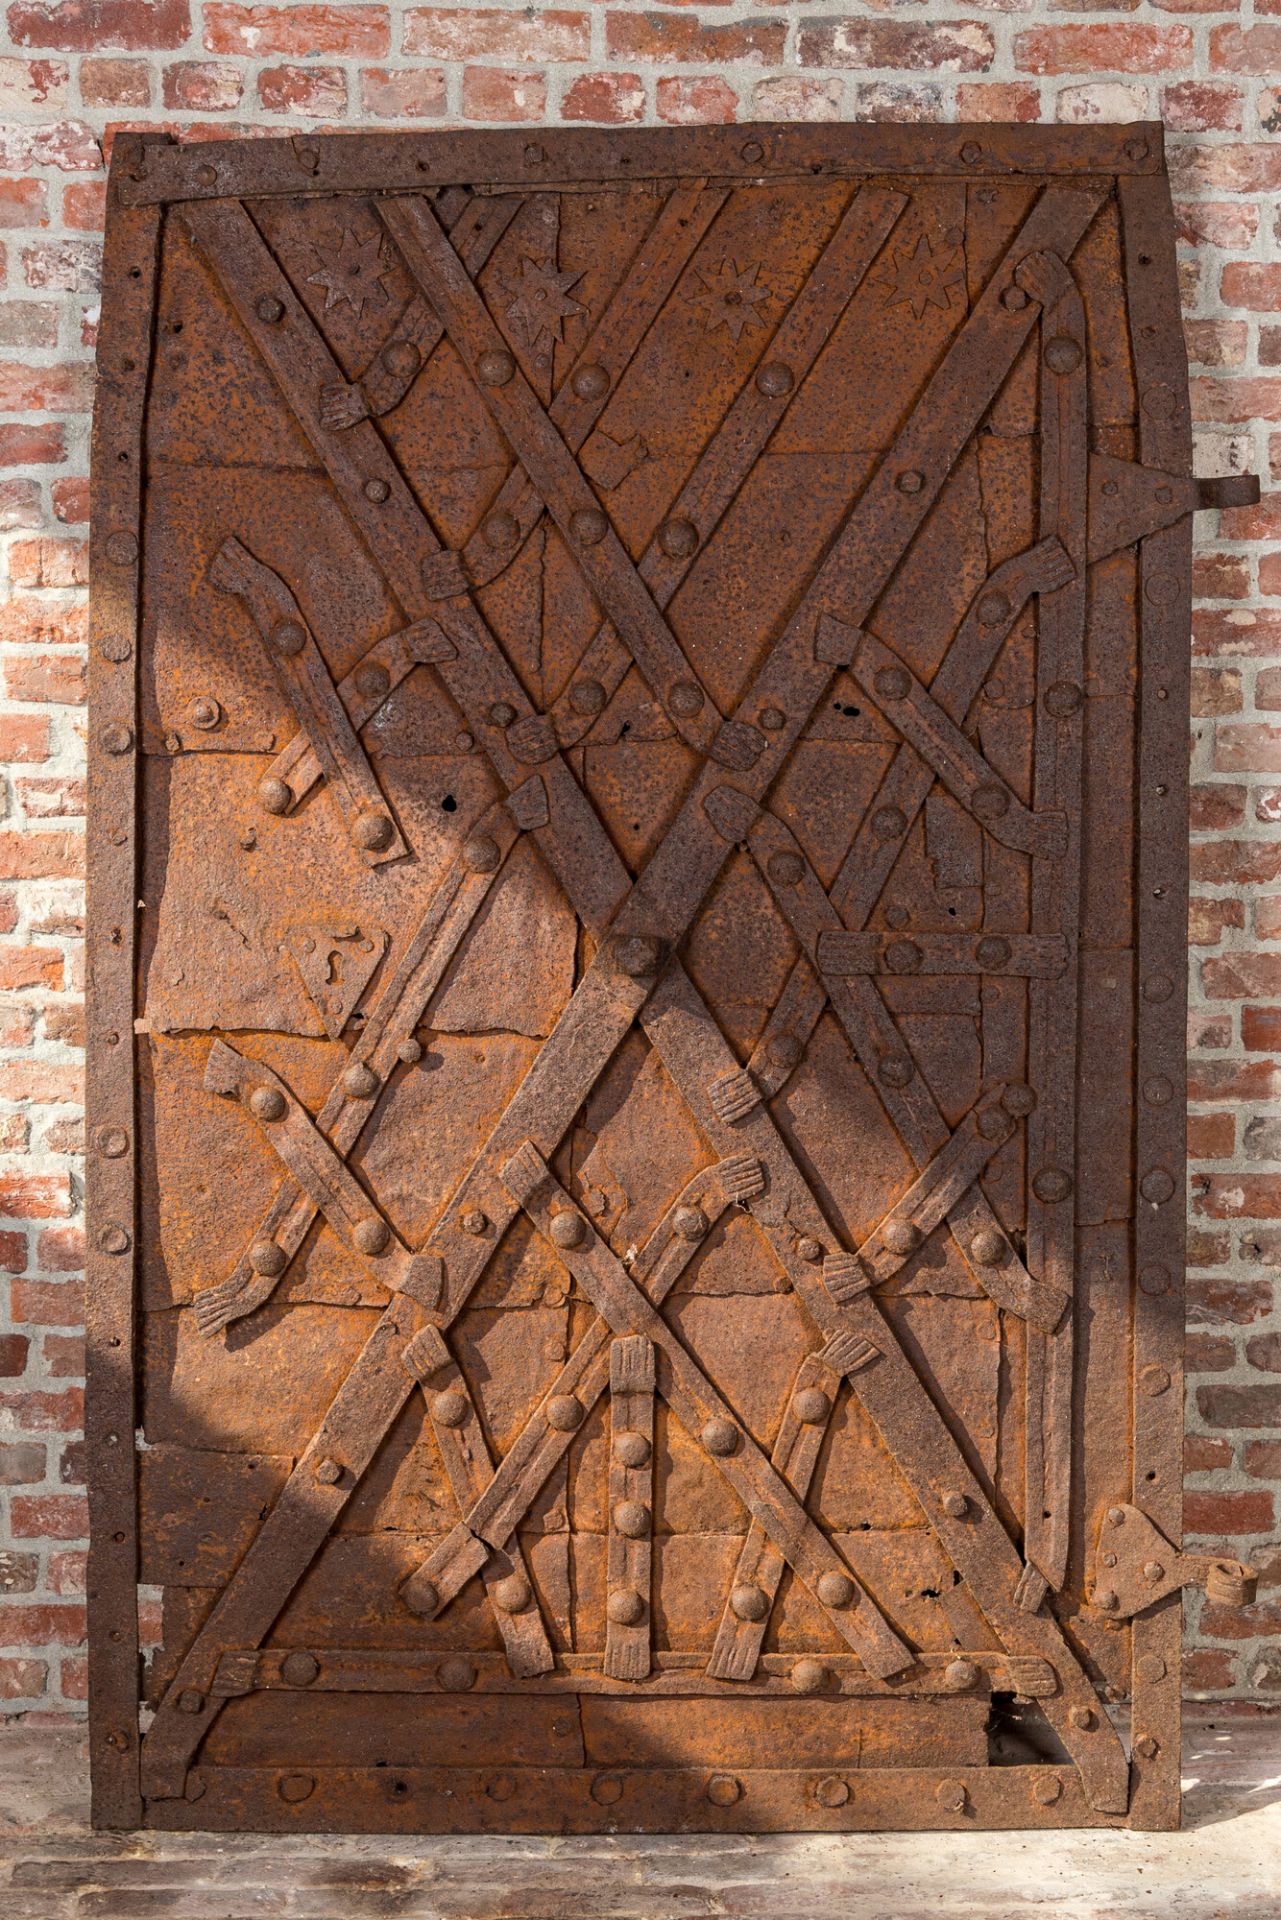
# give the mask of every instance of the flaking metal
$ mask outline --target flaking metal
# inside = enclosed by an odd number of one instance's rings
[[[181,1828],[554,1831],[1163,1824],[1177,1820],[1179,1231],[1179,1103],[1134,1103],[1135,1074],[1178,1079],[1189,514],[1223,501],[1191,480],[1171,219],[1158,129],[982,127],[330,137],[183,147],[123,133],[113,155],[95,458],[91,880],[91,1707],[96,1819]],[[1163,1547],[1143,1608],[1100,1584],[1095,1535],[1109,1512]],[[139,1737],[136,1582],[164,1590]],[[1128,1755],[1106,1708],[1132,1692],[1138,1738]]]

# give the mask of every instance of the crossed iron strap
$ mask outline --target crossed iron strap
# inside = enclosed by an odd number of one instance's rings
[[[992,1154],[1038,1111],[1023,1083],[993,1085],[950,1131],[874,981],[878,970],[1006,972],[1051,995],[1072,977],[1064,909],[1074,850],[1062,777],[1054,806],[1026,807],[961,730],[993,661],[1031,594],[1080,606],[1087,558],[1084,332],[1068,261],[1104,197],[1092,186],[1046,186],[878,467],[732,717],[716,712],[662,615],[908,202],[884,188],[860,188],[769,344],[771,357],[737,396],[639,565],[624,551],[574,456],[729,191],[698,182],[676,189],[549,407],[537,399],[472,281],[520,202],[453,191],[371,203],[419,290],[366,378],[350,384],[241,204],[187,206],[186,227],[257,346],[412,625],[380,641],[336,686],[291,591],[233,539],[214,558],[212,578],[245,602],[302,728],[261,784],[264,805],[286,813],[323,774],[359,853],[375,866],[406,851],[358,732],[415,663],[432,662],[506,789],[444,873],[329,1096],[314,1119],[272,1071],[215,1041],[206,1084],[249,1108],[290,1174],[229,1279],[197,1295],[196,1318],[207,1335],[266,1301],[319,1211],[392,1293],[391,1301],[167,1691],[143,1745],[144,1791],[177,1796],[201,1741],[418,1382],[462,1518],[401,1591],[414,1611],[431,1618],[481,1575],[515,1676],[545,1674],[555,1665],[515,1529],[607,1386],[612,1426],[605,1673],[633,1680],[648,1674],[653,1398],[659,1393],[746,1504],[750,1520],[707,1670],[712,1679],[751,1679],[786,1564],[874,1677],[902,1674],[915,1660],[803,1504],[842,1377],[849,1377],[1001,1646],[1053,1668],[1058,1690],[1044,1704],[1098,1810],[1126,1809],[1125,1755],[1045,1600],[1047,1575],[1020,1556],[872,1293],[944,1219],[979,1285],[1052,1353],[1069,1329],[1071,1210],[1047,1183],[1050,1253],[1034,1278],[1009,1242],[976,1182]],[[417,1024],[520,834],[534,836],[595,944],[594,958],[422,1251],[406,1247],[345,1163],[396,1063],[418,1060]],[[975,597],[928,691],[866,627],[869,614],[1038,319],[1064,349],[1056,420],[1043,424],[1042,540],[995,570]],[[803,1360],[768,1458],[658,1311],[720,1213],[748,1202],[825,1343]],[[630,1262],[619,1260],[548,1164],[631,1024],[637,1020],[714,1150]],[[552,1243],[598,1314],[502,1460],[493,1464],[468,1386],[444,1338],[518,1210]],[[762,1101],[785,1081],[829,1003],[918,1166],[917,1179],[860,1248],[844,1249]],[[865,930],[899,846],[936,778],[1001,842],[1031,855],[1043,933],[899,938]],[[486,524],[461,555],[444,549],[375,427],[444,335],[458,351],[517,458]],[[902,740],[830,894],[786,826],[761,805],[838,666],[848,666]],[[565,759],[632,664],[703,765],[670,829],[634,882]],[[802,949],[778,1011],[745,1070],[674,953],[734,847],[746,846]],[[545,510],[560,529],[606,614],[567,692],[537,714],[478,610],[471,589],[499,571]],[[1079,717],[1060,714],[1059,775],[1079,756]],[[1115,547],[1135,537],[1114,505]],[[1150,521],[1188,510],[1140,503]]]

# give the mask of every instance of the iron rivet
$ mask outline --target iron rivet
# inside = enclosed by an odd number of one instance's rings
[[[128,1131],[119,1127],[103,1126],[96,1131],[95,1140],[98,1152],[103,1158],[114,1159],[123,1157],[129,1150],[130,1141]]]
[[[1046,711],[1055,717],[1068,718],[1080,708],[1083,698],[1082,688],[1076,683],[1064,681],[1052,684],[1045,693],[1043,703]]]
[[[133,730],[125,724],[111,723],[102,728],[99,737],[100,743],[106,752],[114,756],[122,755],[130,751],[134,740]]]
[[[1053,337],[1046,345],[1043,356],[1046,366],[1054,373],[1065,375],[1075,371],[1080,365],[1083,357],[1080,345],[1068,335]]]
[[[1025,1117],[1035,1110],[1037,1103],[1037,1095],[1032,1087],[1024,1083],[1010,1083],[1002,1092],[1001,1103],[1007,1113],[1015,1117]]]
[[[380,1084],[379,1077],[366,1062],[358,1061],[349,1066],[343,1073],[342,1082],[344,1089],[349,1095],[359,1098],[369,1098],[378,1091]]]
[[[1126,1517],[1123,1507],[1115,1506],[1108,1509],[1106,1517],[1109,1526],[1115,1528],[1124,1525]]]
[[[601,712],[606,702],[605,688],[598,682],[593,680],[574,681],[569,690],[569,703],[572,710],[582,717],[589,717]]]
[[[960,147],[960,156],[963,162],[968,165],[975,165],[983,158],[983,149],[977,142],[967,141]]]
[[[1150,1584],[1156,1585],[1165,1578],[1165,1567],[1157,1561],[1150,1561],[1145,1563],[1142,1570],[1144,1579]]]
[[[794,384],[794,376],[791,368],[783,362],[775,361],[767,364],[758,370],[755,383],[759,391],[767,397],[783,397],[790,393]]]
[[[376,852],[385,850],[391,843],[394,837],[394,830],[391,819],[385,814],[372,809],[359,815],[354,823],[351,836],[354,844],[363,851]]]
[[[1143,1198],[1153,1205],[1159,1205],[1169,1200],[1175,1192],[1175,1183],[1170,1173],[1165,1168],[1154,1168],[1145,1173],[1140,1183],[1140,1191]]]
[[[830,1775],[819,1781],[814,1790],[814,1797],[818,1804],[830,1810],[834,1810],[848,1803],[850,1796],[850,1787],[845,1779],[837,1775]]]
[[[1150,1760],[1156,1757],[1160,1750],[1159,1743],[1153,1736],[1144,1734],[1135,1739],[1133,1743],[1133,1753],[1140,1758]]]
[[[1095,1726],[1095,1713],[1089,1706],[1073,1706],[1069,1711],[1069,1718],[1072,1725],[1081,1730],[1089,1730]]]
[[[482,353],[477,363],[477,372],[482,383],[496,388],[506,384],[512,379],[517,366],[512,355],[505,350],[495,349]]]
[[[1149,1397],[1158,1397],[1169,1389],[1171,1382],[1171,1376],[1167,1370],[1157,1365],[1150,1365],[1143,1368],[1138,1375],[1138,1384],[1142,1392]]]
[[[811,1694],[819,1692],[827,1682],[827,1669],[818,1661],[811,1659],[799,1659],[792,1667],[789,1675],[790,1683],[794,1690],[801,1694]]]
[[[902,494],[913,495],[921,491],[924,485],[924,476],[919,470],[907,469],[896,475],[895,485]]]
[[[488,1224],[488,1219],[483,1211],[473,1208],[463,1213],[459,1223],[463,1231],[473,1236],[478,1236],[484,1232]]]
[[[382,362],[387,371],[397,380],[409,380],[417,373],[421,364],[421,350],[412,340],[398,338],[388,342],[381,352]]]
[[[619,1776],[611,1774],[597,1775],[591,1783],[590,1791],[593,1799],[600,1804],[605,1805],[615,1804],[621,1797],[623,1792],[623,1783]]]
[[[123,634],[115,633],[106,633],[98,643],[98,650],[103,658],[115,664],[123,663],[131,658],[133,650],[131,639]]]
[[[960,1519],[966,1516],[969,1509],[969,1498],[961,1491],[948,1491],[943,1494],[940,1503],[945,1514],[954,1519]]]
[[[281,299],[271,295],[263,295],[258,298],[255,308],[258,319],[265,324],[276,324],[283,318],[285,309]]]
[[[1161,1003],[1173,996],[1174,988],[1172,980],[1165,974],[1152,974],[1145,979],[1143,987],[1144,998],[1151,1003]]]
[[[594,546],[604,539],[609,529],[609,523],[605,514],[596,508],[583,508],[571,514],[569,526],[571,536],[579,546]]]
[[[603,366],[593,363],[577,369],[571,377],[571,389],[581,399],[591,402],[601,400],[610,389],[610,376]]]
[[[1008,810],[1010,802],[1009,794],[1004,788],[992,785],[978,788],[974,793],[972,803],[974,812],[979,819],[991,821],[1001,818]]]
[[[967,1691],[977,1683],[979,1676],[979,1670],[972,1662],[962,1659],[957,1659],[948,1663],[943,1675],[944,1682],[948,1691],[955,1693]]]
[[[398,1059],[406,1064],[411,1065],[418,1063],[423,1058],[423,1048],[420,1042],[411,1035],[402,1040],[398,1045],[396,1050]]]
[[[846,1608],[855,1597],[856,1589],[853,1580],[843,1572],[829,1571],[822,1574],[817,1581],[816,1590],[819,1599],[827,1608],[838,1609]]]
[[[685,518],[676,517],[664,522],[659,531],[659,543],[664,553],[673,558],[687,558],[695,552],[699,543],[698,532],[693,523]]]
[[[1035,1196],[1043,1202],[1053,1204],[1067,1199],[1073,1191],[1072,1178],[1062,1169],[1050,1167],[1039,1170],[1033,1178],[1032,1187]]]
[[[304,1651],[291,1651],[282,1660],[280,1671],[281,1677],[290,1687],[305,1687],[311,1685],[319,1675],[320,1669],[319,1661],[311,1653]]]
[[[701,1208],[694,1206],[679,1207],[674,1217],[673,1224],[676,1234],[687,1241],[697,1241],[702,1239],[709,1230],[708,1218]]]
[[[197,166],[195,170],[195,179],[198,184],[207,188],[217,185],[218,175],[217,169],[213,164],[206,162]]]
[[[887,946],[884,957],[887,968],[894,973],[914,973],[920,966],[923,958],[921,950],[915,943],[909,940],[895,940]]]
[[[586,1237],[587,1227],[581,1215],[577,1211],[565,1210],[554,1214],[550,1224],[550,1237],[556,1246],[563,1249],[571,1249],[580,1245]]]
[[[168,731],[164,737],[164,744],[166,751],[172,755],[176,755],[182,751],[182,737],[175,731]],[[114,844],[121,844],[122,842],[118,840]]]
[[[222,710],[218,701],[210,696],[197,696],[190,701],[187,710],[188,718],[191,724],[201,730],[211,730],[216,728],[222,716]]]
[[[690,718],[698,714],[704,703],[704,695],[701,687],[691,682],[678,682],[673,685],[668,696],[668,705],[671,712],[678,717]]]
[[[1143,1086],[1143,1097],[1148,1104],[1160,1106],[1168,1103],[1173,1096],[1173,1085],[1165,1076],[1156,1075],[1147,1079]]]
[[[887,840],[899,837],[906,831],[907,821],[902,811],[896,807],[881,807],[872,814],[871,826],[874,833],[878,838]]]
[[[580,1426],[584,1417],[584,1409],[581,1403],[574,1395],[554,1395],[548,1402],[546,1408],[546,1417],[549,1425],[558,1431],[573,1432]]]
[[[463,1425],[468,1418],[469,1404],[465,1395],[459,1389],[445,1389],[433,1395],[430,1405],[431,1416],[434,1423],[449,1429],[455,1429]]]
[[[452,1656],[441,1661],[437,1673],[438,1682],[442,1689],[452,1692],[461,1692],[470,1690],[476,1681],[476,1669],[470,1661],[462,1656]]]
[[[1028,296],[1022,288],[1012,284],[1001,293],[1001,303],[1006,310],[1012,312],[1022,311],[1028,304]]]
[[[803,1236],[796,1242],[796,1253],[799,1259],[809,1264],[817,1263],[823,1256],[824,1248],[818,1240],[810,1236]]]
[[[524,159],[527,164],[538,165],[545,163],[546,156],[544,148],[536,142],[529,142],[524,149]]]
[[[784,1032],[772,1036],[767,1047],[767,1052],[770,1063],[779,1070],[789,1072],[799,1063],[803,1051],[801,1041],[793,1034]]]
[[[496,1583],[493,1589],[493,1597],[498,1607],[509,1615],[524,1611],[531,1604],[532,1592],[529,1582],[522,1573],[513,1572]]]
[[[758,716],[758,725],[766,731],[778,731],[784,728],[786,717],[782,710],[773,706],[767,706],[761,710]]]
[[[286,782],[274,776],[267,776],[260,781],[258,789],[259,800],[265,811],[273,815],[282,815],[287,811],[293,800],[292,790]]]
[[[963,1782],[952,1780],[946,1780],[940,1783],[936,1791],[936,1798],[940,1806],[950,1812],[962,1812],[967,1804],[967,1791]]]
[[[483,528],[485,542],[492,548],[498,551],[509,550],[517,545],[521,537],[520,521],[509,511],[496,511],[486,518]]]
[[[655,972],[661,959],[661,946],[655,938],[643,936],[627,936],[618,945],[616,955],[618,966],[625,975],[632,978],[641,978]]]
[[[618,1625],[635,1625],[644,1617],[645,1601],[637,1590],[629,1588],[619,1588],[608,1594],[606,1609],[609,1620]]]
[[[250,1265],[254,1271],[266,1277],[277,1277],[285,1270],[288,1260],[285,1250],[273,1241],[261,1241],[254,1244],[250,1251]]]
[[[365,1254],[376,1256],[385,1250],[391,1240],[390,1229],[385,1221],[377,1217],[372,1217],[358,1222],[352,1231],[353,1242],[359,1251]]]
[[[625,1538],[638,1539],[646,1536],[650,1527],[650,1510],[642,1501],[623,1500],[616,1503],[612,1512],[613,1523],[616,1531]]]
[[[496,1802],[503,1803],[510,1799],[518,1789],[514,1775],[506,1772],[500,1772],[485,1782],[485,1794]]]
[[[250,1110],[259,1120],[270,1122],[280,1120],[287,1111],[287,1102],[284,1095],[275,1087],[266,1086],[254,1089],[249,1099]]]
[[[730,1599],[731,1609],[739,1620],[754,1622],[763,1621],[770,1609],[770,1600],[765,1591],[757,1585],[749,1583],[739,1583],[732,1588]]]
[[[1115,1568],[1118,1562],[1118,1557],[1116,1553],[1112,1551],[1105,1551],[1100,1554],[1100,1561],[1103,1566],[1109,1569]]]
[[[113,1255],[124,1254],[132,1244],[130,1234],[124,1226],[118,1223],[107,1223],[99,1231],[97,1237],[97,1245],[102,1252]]]
[[[906,1055],[883,1055],[878,1062],[878,1077],[882,1083],[893,1088],[901,1088],[907,1086],[914,1076],[914,1067],[912,1062]]]
[[[501,853],[497,842],[489,835],[478,833],[467,838],[462,850],[462,860],[471,870],[480,873],[494,872],[500,863]]]
[[[1152,1264],[1141,1269],[1138,1277],[1140,1290],[1149,1297],[1163,1296],[1169,1291],[1171,1282],[1169,1270],[1162,1265]]]
[[[508,728],[516,718],[515,709],[508,703],[504,701],[496,702],[490,707],[488,717],[492,724],[500,728]]]
[[[821,1425],[828,1417],[831,1410],[831,1402],[827,1393],[818,1388],[805,1388],[797,1392],[793,1399],[793,1409],[798,1420],[807,1425]]]
[[[277,1784],[277,1792],[286,1803],[297,1804],[307,1800],[315,1790],[315,1780],[313,1776],[300,1772],[290,1772],[282,1775]]]
[[[716,1456],[725,1457],[736,1451],[739,1440],[739,1430],[729,1419],[714,1417],[706,1422],[702,1429],[702,1441],[707,1451]]]
[[[390,690],[390,675],[387,668],[378,661],[370,661],[363,664],[356,669],[354,680],[356,688],[364,698],[371,700],[382,700]]]
[[[1118,1595],[1112,1589],[1095,1589],[1094,1604],[1098,1610],[1105,1612],[1115,1611],[1119,1605]]]
[[[744,144],[740,151],[742,160],[749,165],[758,164],[764,157],[764,147],[758,140],[750,140]]]
[[[1150,149],[1147,141],[1136,137],[1126,141],[1124,147],[1125,156],[1133,163],[1138,164],[1148,157]]]
[[[708,1782],[705,1791],[707,1800],[718,1807],[727,1808],[734,1805],[742,1796],[742,1784],[736,1777],[726,1774],[714,1774]]]
[[[995,1267],[1003,1264],[1008,1256],[1008,1243],[1003,1233],[992,1227],[985,1227],[976,1232],[969,1245],[970,1258],[978,1265]]]
[[[322,1457],[317,1462],[314,1471],[314,1477],[319,1484],[330,1486],[336,1485],[342,1480],[342,1466],[331,1457]]]
[[[301,623],[293,619],[280,620],[273,628],[271,637],[274,645],[280,653],[290,657],[299,655],[303,650],[306,642],[306,632]]]
[[[652,1452],[651,1444],[645,1435],[633,1430],[624,1429],[615,1434],[613,1442],[614,1455],[619,1464],[629,1468],[639,1468],[647,1463]]]
[[[993,626],[1001,624],[1009,618],[1012,610],[1008,596],[999,590],[992,590],[982,595],[978,602],[976,612],[979,623],[985,626]]]
[[[1004,968],[1009,962],[1011,955],[1011,949],[1007,940],[999,936],[985,936],[977,942],[975,952],[976,961],[984,971],[994,972]]]
[[[791,886],[799,883],[804,873],[804,863],[800,856],[790,851],[780,851],[769,855],[767,862],[767,870],[769,877],[779,884]]]
[[[877,696],[887,700],[897,700],[905,698],[910,691],[911,683],[909,675],[904,669],[897,667],[890,667],[878,670],[873,681]]]
[[[909,1255],[921,1245],[923,1237],[920,1229],[911,1219],[892,1219],[886,1222],[881,1234],[882,1242],[891,1253],[902,1256]]]
[[[390,485],[386,480],[374,477],[367,480],[362,487],[364,497],[373,504],[381,504],[386,502],[390,495]]]
[[[1140,1656],[1134,1665],[1137,1678],[1148,1683],[1153,1683],[1165,1677],[1167,1670],[1166,1662],[1159,1654],[1148,1653]]]
[[[184,1689],[177,1696],[176,1705],[179,1711],[191,1715],[196,1715],[203,1711],[205,1704],[205,1696],[196,1689]]]
[[[1062,1795],[1063,1788],[1061,1778],[1056,1774],[1050,1774],[1044,1777],[1039,1777],[1034,1780],[1031,1791],[1034,1799],[1041,1805],[1048,1806],[1055,1804]]]
[[[132,532],[118,531],[107,536],[103,548],[106,558],[113,564],[123,566],[131,565],[136,561],[138,553],[138,545],[136,537]]]

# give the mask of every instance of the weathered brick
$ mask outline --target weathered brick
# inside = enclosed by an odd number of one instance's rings
[[[1256,1478],[1281,1480],[1281,1442],[1255,1441],[1248,1442],[1243,1455],[1243,1465],[1246,1473]]]
[[[51,114],[65,108],[70,90],[70,70],[67,62],[44,59],[31,60],[0,55],[0,113],[48,110]]]
[[[1148,87],[1112,81],[1093,81],[1061,89],[1057,95],[1055,116],[1058,121],[1071,124],[1106,123],[1122,122],[1146,118],[1150,111]]]
[[[706,25],[686,14],[638,12],[628,13],[611,10],[605,20],[607,51],[612,59],[671,65],[725,66],[736,63],[747,66],[782,64],[786,32],[785,23],[763,20]],[[825,60],[814,64],[854,64]]]
[[[1230,1370],[1236,1362],[1236,1349],[1232,1340],[1225,1336],[1192,1331],[1186,1335],[1184,1363],[1187,1374],[1223,1373]]]
[[[1222,1692],[1233,1686],[1236,1676],[1236,1661],[1229,1652],[1209,1648],[1185,1647],[1182,1657],[1182,1679],[1185,1690],[1193,1694]]]
[[[496,8],[438,8],[411,10],[405,14],[404,43],[406,54],[444,60],[475,60],[490,57],[512,64],[526,61],[533,63],[585,60],[590,54],[590,16],[585,12],[555,9],[528,13]]]
[[[71,1494],[51,1494],[25,1495],[13,1494],[9,1500],[11,1534],[16,1541],[47,1538],[66,1539],[84,1539],[88,1537],[88,1505],[84,1496]]]
[[[1172,130],[1187,132],[1212,131],[1239,131],[1243,125],[1244,97],[1240,89],[1229,84],[1188,79],[1174,82],[1160,90],[1161,117]]]
[[[77,1646],[84,1641],[86,1626],[86,1610],[82,1603],[6,1605],[4,1609],[4,1630],[13,1645],[24,1644],[34,1647],[58,1645]]]
[[[47,1463],[47,1453],[44,1445],[31,1441],[0,1443],[0,1486],[17,1486],[37,1484],[45,1478]]]
[[[366,114],[381,118],[429,119],[441,117],[446,111],[446,78],[443,68],[421,68],[401,71],[385,68],[367,68],[360,72],[361,109]]]
[[[0,1215],[12,1219],[30,1219],[64,1217],[71,1213],[73,1197],[68,1176],[61,1173],[26,1173],[0,1170]]]
[[[13,1378],[21,1376],[26,1370],[30,1347],[29,1337],[18,1333],[1,1333],[0,1338],[0,1377]]]
[[[816,123],[841,120],[844,83],[839,77],[784,76],[760,80],[754,85],[752,97],[754,118]]]
[[[797,56],[802,66],[866,69],[895,68],[910,71],[977,72],[989,70],[995,57],[995,42],[989,26],[973,20],[934,24],[884,19],[849,19],[801,21],[798,28]]]
[[[1190,64],[1192,41],[1190,29],[1181,25],[1157,25],[1128,21],[1043,27],[1016,33],[1012,46],[1015,67],[1044,75],[1104,72],[1165,74]]]
[[[1025,82],[1006,82],[994,81],[987,83],[959,83],[956,90],[957,114],[961,120],[1033,123],[1041,116],[1040,88]]]
[[[546,110],[547,92],[545,74],[531,70],[507,71],[484,67],[467,67],[464,71],[462,96],[464,117],[474,121],[525,122],[542,120]]]
[[[163,99],[166,107],[195,112],[229,111],[240,104],[245,83],[241,69],[227,63],[212,61],[180,61],[167,66],[163,76]]]
[[[1199,1413],[1206,1423],[1217,1428],[1281,1428],[1281,1385],[1235,1386],[1220,1383],[1196,1388],[1196,1400]]]
[[[65,431],[61,425],[52,423],[30,426],[18,423],[0,423],[0,467],[60,464],[66,455]]]
[[[106,108],[117,109],[147,107],[151,101],[151,71],[145,61],[106,57],[98,58],[84,57],[79,64],[79,81],[82,104],[87,108]]]
[[[1199,1160],[1223,1160],[1231,1157],[1235,1147],[1235,1115],[1229,1112],[1224,1113],[1192,1115],[1188,1118],[1188,1153],[1191,1158]]]
[[[1274,1295],[1271,1283],[1265,1280],[1235,1281],[1220,1278],[1208,1279],[1193,1276],[1187,1283],[1187,1312],[1189,1325],[1248,1325],[1266,1317],[1273,1309]],[[15,1301],[18,1296],[18,1288],[27,1283],[13,1282]]]
[[[1211,999],[1224,998],[1249,999],[1275,998],[1281,991],[1281,954],[1275,953],[1238,951],[1205,959],[1201,964],[1202,987],[1206,997]]]
[[[67,52],[96,53],[108,48],[131,50],[165,50],[181,46],[192,30],[188,0],[82,0],[14,0],[7,10],[9,32],[17,45],[51,48]]]
[[[1191,683],[1191,706],[1194,717],[1216,717],[1240,711],[1242,704],[1242,679],[1239,669],[1207,668],[1193,667]]]
[[[384,58],[391,50],[390,16],[386,7],[367,4],[345,5],[304,4],[277,6],[247,6],[207,0],[203,8],[203,44],[209,52],[261,58],[270,55],[314,56],[339,54],[350,58]],[[407,53],[422,50],[406,44]]]
[[[1281,1630],[1281,1603],[1264,1601],[1245,1607],[1234,1607],[1208,1602],[1202,1609],[1199,1624],[1201,1633],[1211,1638],[1226,1639],[1249,1639],[1266,1636],[1276,1636]]]
[[[909,124],[931,123],[943,118],[943,96],[940,88],[933,84],[877,81],[853,83],[852,98],[855,118]]]
[[[48,1675],[47,1665],[44,1661],[22,1656],[0,1656],[0,1698],[9,1701],[38,1698],[44,1691]]]
[[[0,179],[0,228],[38,227],[46,224],[48,217],[48,189],[43,181],[35,178]]]
[[[346,77],[342,67],[284,64],[276,67],[264,68],[258,77],[258,100],[264,112],[293,113],[312,117],[331,118],[344,116],[347,107]]]
[[[656,101],[659,118],[666,123],[689,125],[712,123],[732,124],[738,114],[738,96],[725,80],[715,76],[689,78],[663,75],[657,82]]]
[[[1281,1332],[1269,1331],[1252,1336],[1246,1343],[1246,1356],[1249,1364],[1262,1371],[1281,1372]]]
[[[1233,1450],[1230,1440],[1189,1433],[1184,1439],[1183,1462],[1185,1473],[1216,1471],[1230,1468],[1233,1460]]]
[[[1209,245],[1227,249],[1249,247],[1258,232],[1258,209],[1254,206],[1239,202],[1180,201],[1175,204],[1177,235],[1182,244],[1190,246]]]
[[[1219,26],[1212,29],[1209,38],[1210,65],[1217,70],[1268,76],[1274,75],[1281,67],[1281,25],[1260,24],[1244,29],[1234,26]]]

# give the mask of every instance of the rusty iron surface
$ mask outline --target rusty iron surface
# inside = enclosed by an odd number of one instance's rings
[[[193,1828],[544,1831],[1167,1824],[1177,1821],[1181,1300],[1184,821],[1190,514],[1218,497],[1193,483],[1171,215],[1158,128],[733,128],[659,133],[320,137],[188,147],[120,134],[113,162],[94,471],[91,894],[92,1745],[97,1823]],[[1098,1591],[1099,1527],[1124,1508],[1172,1562],[1150,1593]],[[161,1592],[159,1644],[139,1650],[137,1586]],[[1137,1738],[1128,1752],[1106,1710],[1132,1694]]]

